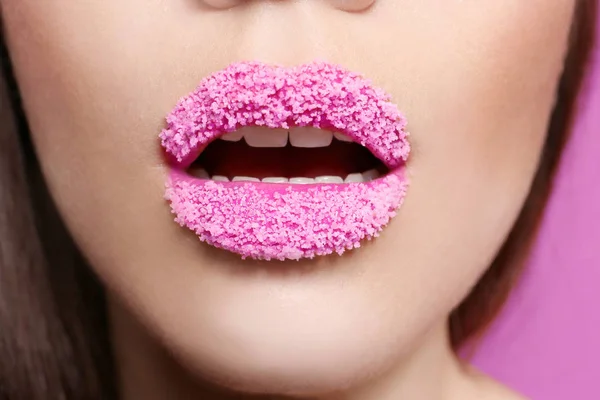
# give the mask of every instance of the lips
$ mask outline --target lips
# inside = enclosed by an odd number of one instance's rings
[[[377,237],[402,204],[408,185],[404,167],[410,152],[405,119],[384,91],[374,87],[363,77],[332,64],[317,62],[290,68],[253,62],[234,64],[204,79],[195,91],[181,99],[167,118],[167,125],[160,135],[162,145],[169,158],[172,169],[167,184],[166,197],[178,223],[196,233],[200,240],[217,247],[254,259],[299,259],[343,252],[359,247],[363,240]],[[375,159],[380,165],[366,171],[351,170],[354,164],[370,165]],[[297,176],[319,169],[328,173],[320,176]],[[256,171],[244,177],[236,173]],[[241,159],[250,165],[240,167]]]

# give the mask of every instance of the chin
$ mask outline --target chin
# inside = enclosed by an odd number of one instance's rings
[[[243,353],[236,356],[229,354],[214,354],[210,358],[203,354],[201,359],[189,353],[183,361],[197,373],[204,380],[232,391],[250,394],[281,395],[304,397],[324,396],[362,386],[372,379],[383,374],[391,367],[392,361],[390,355],[379,351],[366,343],[359,349],[350,345],[343,344],[327,349],[318,349],[318,345],[311,349],[305,342],[293,339],[284,339],[288,342],[283,348],[266,346],[258,349],[255,344],[246,343]]]
[[[328,307],[316,307],[312,304],[298,303],[296,309],[287,309],[278,301],[272,301],[271,306],[255,300],[232,304],[212,310],[213,318],[205,318],[194,334],[179,334],[169,342],[177,345],[176,356],[184,367],[199,377],[216,385],[236,392],[307,397],[323,396],[362,386],[391,370],[397,361],[404,358],[406,350],[412,347],[410,338],[420,336],[393,326],[380,312],[354,308],[347,308],[348,304],[343,299]]]

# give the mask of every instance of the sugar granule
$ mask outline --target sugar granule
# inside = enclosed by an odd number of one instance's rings
[[[259,185],[241,182],[219,182],[193,179],[174,171],[167,185],[166,197],[171,203],[176,222],[194,231],[202,241],[214,246],[240,254],[244,258],[248,257],[266,260],[277,259],[281,260],[307,258],[334,253],[342,254],[347,250],[358,247],[361,241],[375,237],[396,213],[404,198],[407,188],[407,181],[402,170],[375,181],[340,185],[289,185],[281,184]]]
[[[189,164],[197,155],[200,149],[221,134],[234,131],[245,126],[260,126],[286,129],[292,126],[310,126],[322,129],[341,132],[363,145],[390,168],[396,168],[407,160],[410,150],[405,118],[384,91],[374,87],[368,80],[339,66],[324,62],[315,62],[290,68],[254,62],[233,63],[226,68],[202,80],[196,90],[181,99],[167,118],[167,126],[160,134],[162,145],[169,154],[180,163]]]

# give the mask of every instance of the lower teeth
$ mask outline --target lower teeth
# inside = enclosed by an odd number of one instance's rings
[[[260,179],[255,177],[241,176],[236,176],[231,179],[225,176],[219,175],[209,176],[205,169],[193,169],[188,172],[193,176],[201,179],[225,182],[229,181],[240,182],[259,182],[281,184],[281,183],[302,184],[325,183],[337,184],[346,183],[355,183],[368,182],[376,179],[380,177],[380,173],[374,169],[369,170],[362,173],[357,173],[349,174],[345,179],[340,176],[320,176],[315,178],[303,177],[295,177],[291,178],[279,177],[267,177]]]

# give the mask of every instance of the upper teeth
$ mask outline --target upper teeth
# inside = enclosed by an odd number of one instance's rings
[[[268,130],[266,129],[245,128],[240,130],[247,144],[251,147],[286,147],[288,139],[288,134],[287,130],[279,129]]]
[[[337,132],[334,132],[333,135],[335,138],[341,141],[347,142],[351,142],[354,141],[350,138],[341,133]]]
[[[237,142],[243,138],[250,147],[285,147],[288,143],[288,138],[291,146],[307,148],[326,147],[330,145],[334,137],[338,140],[346,142],[352,142],[352,139],[338,132],[334,133],[316,128],[310,127],[294,127],[289,130],[279,129],[266,129],[262,127],[244,127],[234,132],[228,133],[221,136],[221,140]]]
[[[294,127],[289,130],[279,129],[267,129],[263,127],[245,127],[236,131],[222,135],[219,139],[235,142],[245,139],[246,143],[251,147],[285,147],[288,143],[288,138],[291,146],[307,148],[326,147],[330,145],[334,137],[338,140],[346,142],[353,142],[350,138],[339,132],[332,132],[311,127]],[[339,176],[320,176],[315,178],[301,177],[266,177],[261,180],[266,183],[286,183],[299,184],[322,183],[345,183],[368,182],[381,176],[377,170],[373,169],[362,173],[356,173],[350,174],[345,177]],[[210,177],[206,170],[199,168],[190,169],[191,174],[202,179],[210,179],[216,181],[230,181],[228,177],[217,175]],[[261,182],[257,177],[242,176],[234,176],[231,181]]]
[[[297,147],[311,148],[322,147],[326,147],[330,145],[333,139],[333,133],[315,128],[292,128],[289,132],[289,140],[291,145]]]
[[[339,176],[320,176],[315,178],[301,177],[294,177],[290,178],[282,177],[267,177],[260,179],[255,177],[243,176],[235,176],[230,180],[235,182],[244,181],[250,182],[279,183],[305,184],[316,183],[335,183],[339,184],[344,183],[353,183],[368,182],[377,179],[380,175],[378,171],[373,169],[360,173],[355,173],[347,175],[346,178]],[[190,169],[190,173],[194,176],[203,179],[210,179],[214,181],[229,181],[229,178],[219,175],[209,176],[205,169],[199,168]]]

